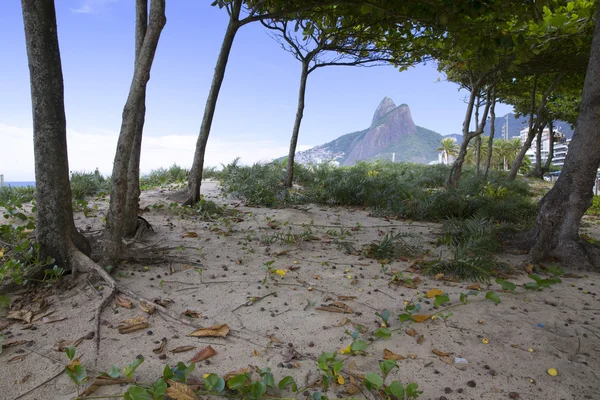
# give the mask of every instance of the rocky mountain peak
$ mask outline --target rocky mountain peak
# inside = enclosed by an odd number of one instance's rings
[[[375,125],[378,121],[391,111],[395,109],[396,107],[394,101],[390,98],[386,96],[380,103],[376,110],[372,120],[372,122],[371,126]]]

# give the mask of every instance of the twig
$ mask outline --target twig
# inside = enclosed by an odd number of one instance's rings
[[[240,308],[245,306],[246,307],[252,306],[253,305],[257,303],[267,297],[276,295],[277,293],[278,292],[273,292],[268,294],[261,297],[250,297],[248,301],[247,302],[240,305],[233,309],[232,312],[234,312]]]
[[[94,318],[95,334],[95,342],[96,356],[100,355],[99,354],[100,346],[100,320],[101,314],[103,310],[108,304],[112,299],[116,292],[116,287],[110,287],[109,292],[105,298],[101,302],[96,309]],[[95,365],[97,365],[97,357],[96,357]]]
[[[60,371],[43,382],[37,385],[26,392],[14,398],[13,400],[17,400],[22,398],[37,389],[45,385],[59,376],[66,370],[62,369]]]
[[[198,282],[193,285],[199,285],[203,284],[205,285],[212,284],[216,284],[235,283],[247,283],[247,281],[214,281],[210,282]],[[175,290],[175,292],[179,292],[184,291],[198,289],[197,287],[190,287],[186,288],[183,288]]]

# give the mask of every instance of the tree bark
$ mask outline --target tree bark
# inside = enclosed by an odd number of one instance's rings
[[[184,205],[189,205],[197,203],[200,199],[200,191],[204,165],[205,153],[219,94],[225,74],[228,60],[236,34],[241,25],[239,19],[242,4],[242,0],[233,0],[230,18],[217,61],[211,85],[207,99],[204,113],[197,142],[192,166],[189,177],[188,184],[189,197],[184,203]]]
[[[291,137],[287,163],[287,172],[283,185],[289,188],[292,187],[293,181],[293,174],[295,154],[298,140],[299,133],[305,105],[305,97],[307,80],[309,72],[309,66],[310,60],[304,60],[302,63],[301,77],[299,90],[297,110],[292,135]]]
[[[138,225],[138,219],[139,201],[141,192],[140,187],[140,166],[142,139],[146,108],[145,105],[146,92],[143,95],[140,108],[137,113],[137,120],[133,144],[129,159],[127,178],[127,193],[126,200],[124,237],[132,237],[135,235]],[[135,44],[135,58],[134,69],[140,55],[142,44],[147,32],[148,18],[148,0],[136,0],[136,21]]]
[[[549,130],[549,152],[548,157],[546,160],[545,164],[542,169],[542,177],[543,179],[543,174],[549,172],[551,167],[552,159],[553,161],[554,143],[554,126],[553,121],[548,122]]]
[[[72,207],[72,198],[69,177],[65,111],[64,106],[64,90],[60,51],[58,41],[54,1],[22,0],[22,7],[30,78],[34,141],[36,188],[36,238],[39,248],[41,261],[52,256],[56,264],[73,269],[69,259],[70,248],[74,245],[81,251],[89,255],[91,251],[90,245],[86,238],[78,232],[74,225]],[[36,275],[41,271],[37,271],[32,275]]]
[[[566,266],[578,268],[596,269],[600,268],[600,253],[598,247],[583,241],[579,236],[579,229],[581,218],[591,203],[593,195],[593,188],[600,162],[600,137],[597,130],[600,125],[600,56],[600,24],[596,24],[588,66],[583,89],[577,124],[561,174],[553,187],[541,200],[534,230],[535,243],[529,253],[535,263],[554,256]],[[600,18],[600,9],[597,10],[596,19]]]
[[[475,150],[476,152],[475,158],[476,174],[478,176],[480,172],[480,162],[481,158],[480,154],[481,148],[481,136],[477,136],[479,137],[475,138],[476,142]],[[481,97],[479,94],[477,97],[477,105],[475,111],[475,123],[476,129],[478,129],[480,124],[479,117],[479,113],[481,105]]]
[[[544,173],[542,165],[542,155],[541,157],[543,133],[547,123],[543,122],[539,127],[536,137],[536,162],[533,174],[534,177],[541,179],[543,179],[543,175]]]
[[[121,252],[125,223],[125,214],[127,198],[129,161],[138,126],[138,114],[142,105],[147,84],[150,78],[150,72],[158,44],[161,32],[166,23],[165,8],[165,0],[151,0],[151,6],[148,30],[144,38],[136,64],[133,78],[128,97],[123,112],[122,123],[113,165],[111,194],[109,209],[106,220],[105,243],[104,256],[109,263],[114,262]]]
[[[493,142],[495,134],[495,107],[496,101],[495,90],[492,91],[491,99],[492,103],[490,107],[490,113],[491,117],[490,122],[490,134],[487,147],[487,155],[485,163],[483,169],[483,175],[484,179],[487,179],[491,163],[492,156],[493,152]]]
[[[520,151],[513,163],[508,178],[512,180],[516,179],[517,174],[527,151],[530,148],[536,132],[543,120],[540,116],[541,116],[546,105],[548,96],[552,93],[565,74],[560,72],[542,96],[542,97],[536,113],[535,124],[533,124],[533,112],[530,118],[530,125],[527,138]],[[532,111],[535,103],[535,94],[537,77],[535,78],[532,96]]]

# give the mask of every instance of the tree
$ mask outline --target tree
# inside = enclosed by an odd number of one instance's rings
[[[596,246],[586,242],[579,237],[580,219],[591,204],[593,194],[592,190],[600,163],[600,135],[596,134],[600,121],[600,79],[600,24],[596,23],[585,80],[577,124],[561,174],[553,187],[541,200],[534,230],[534,244],[530,252],[532,259],[537,262],[554,256],[565,265],[583,269],[600,269],[600,249]],[[600,7],[595,14],[596,22],[600,17]]]
[[[113,165],[111,190],[109,210],[106,219],[105,242],[104,255],[107,262],[114,262],[121,253],[122,245],[122,238],[124,234],[128,187],[128,175],[130,164],[130,157],[138,131],[140,115],[145,97],[147,84],[150,78],[150,72],[162,30],[166,23],[165,8],[165,0],[151,0],[151,5],[148,28],[135,61],[134,73],[128,97],[123,110],[122,122]]]
[[[41,259],[54,258],[57,264],[75,269],[71,256],[76,251],[81,251],[87,255],[91,252],[90,244],[77,230],[74,224],[68,162],[63,78],[57,31],[55,7],[53,1],[22,0],[22,7],[30,77],[33,118],[36,189],[36,238],[39,248]]]
[[[490,134],[488,140],[486,158],[483,169],[483,177],[485,181],[487,179],[492,160],[494,145],[493,147],[495,132],[495,122],[496,114],[495,116],[496,95],[495,88],[494,88],[491,95],[490,117]]]
[[[440,145],[437,149],[437,151],[442,153],[442,164],[450,164],[450,157],[455,157],[458,153],[459,148],[457,142],[452,138],[446,138],[441,140]]]

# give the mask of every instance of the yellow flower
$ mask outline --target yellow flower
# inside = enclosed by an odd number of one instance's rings
[[[350,354],[351,352],[351,347],[350,345],[346,347],[347,348],[341,349],[339,350],[340,354]]]
[[[206,379],[207,378],[211,375],[208,373],[206,373],[202,375],[202,378]]]
[[[285,270],[278,269],[273,272],[283,278],[285,276],[286,272]]]

